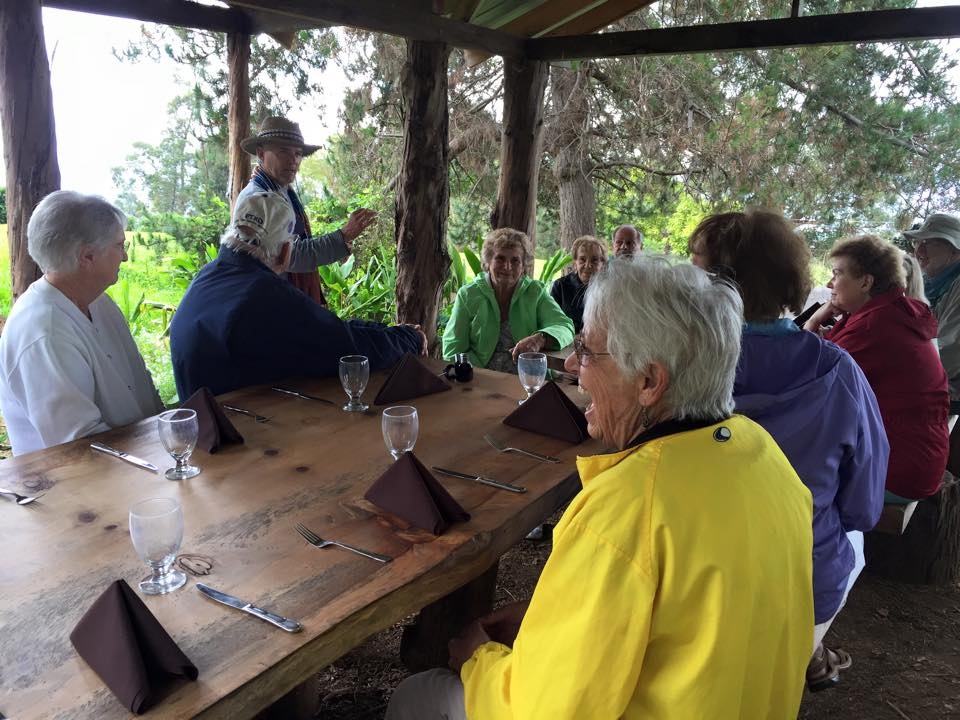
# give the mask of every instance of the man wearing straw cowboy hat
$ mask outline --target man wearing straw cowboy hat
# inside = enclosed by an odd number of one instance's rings
[[[298,238],[294,244],[287,278],[298,288],[319,302],[324,303],[317,266],[338,261],[351,252],[353,240],[363,232],[377,217],[374,211],[363,208],[353,211],[345,225],[335,232],[317,237],[311,237],[310,224],[298,195],[292,187],[303,158],[316,152],[320,146],[306,144],[298,124],[281,117],[268,117],[261,124],[257,134],[241,141],[241,148],[259,160],[250,181],[240,192],[236,206],[240,200],[256,192],[275,192],[287,196],[293,208],[296,218],[295,234]]]

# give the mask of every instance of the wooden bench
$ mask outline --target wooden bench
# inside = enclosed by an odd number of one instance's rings
[[[873,531],[893,535],[902,535],[905,531],[910,520],[918,504],[917,500],[905,505],[886,504]]]

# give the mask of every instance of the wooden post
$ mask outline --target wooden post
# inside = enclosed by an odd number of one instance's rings
[[[2,124],[6,174],[8,228],[13,300],[20,296],[41,272],[27,253],[26,227],[33,210],[42,198],[60,188],[60,174],[56,156],[56,142],[49,69],[43,33],[40,0],[1,0],[0,5],[0,120]]]
[[[251,38],[249,34],[232,32],[227,35],[228,80],[229,88],[228,121],[229,163],[230,172],[228,194],[231,212],[239,193],[249,181],[251,170],[250,156],[240,148],[240,141],[250,135],[250,115],[249,74],[250,42]]]
[[[399,322],[421,324],[431,347],[435,343],[440,296],[451,264],[445,237],[449,200],[448,169],[448,127],[447,68],[449,47],[442,43],[407,40],[407,57],[401,78],[404,103],[404,148],[395,206],[395,237],[397,245],[397,281],[396,292]]]
[[[492,228],[511,227],[524,232],[535,242],[537,189],[541,156],[541,141],[543,122],[543,99],[549,72],[548,63],[534,61],[504,59],[504,100],[500,174],[497,202],[490,218]]]

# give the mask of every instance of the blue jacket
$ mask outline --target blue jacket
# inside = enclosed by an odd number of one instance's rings
[[[746,325],[734,388],[736,410],[754,420],[771,434],[813,495],[813,574],[815,619],[818,624],[831,618],[838,610],[854,560],[854,552],[844,533],[855,530],[872,530],[882,511],[889,447],[875,396],[860,368],[847,352],[809,332],[798,330],[789,320],[769,325]]]
[[[253,257],[222,247],[218,257],[200,271],[185,294],[171,323],[170,336],[174,373],[179,396],[183,400],[204,385],[216,395],[247,386],[271,382],[293,376],[329,377],[338,375],[340,357],[351,353],[368,356],[371,371],[385,369],[396,363],[405,352],[420,353],[420,335],[409,327],[392,327],[355,320],[344,321],[295,288]]]

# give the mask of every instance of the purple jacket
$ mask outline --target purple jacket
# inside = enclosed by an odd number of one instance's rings
[[[798,330],[790,320],[766,325],[746,325],[734,389],[736,409],[762,426],[772,435],[813,497],[813,581],[816,624],[822,623],[837,614],[855,555],[844,533],[855,530],[872,530],[882,512],[889,447],[875,396],[861,369],[847,352],[809,332]]]

